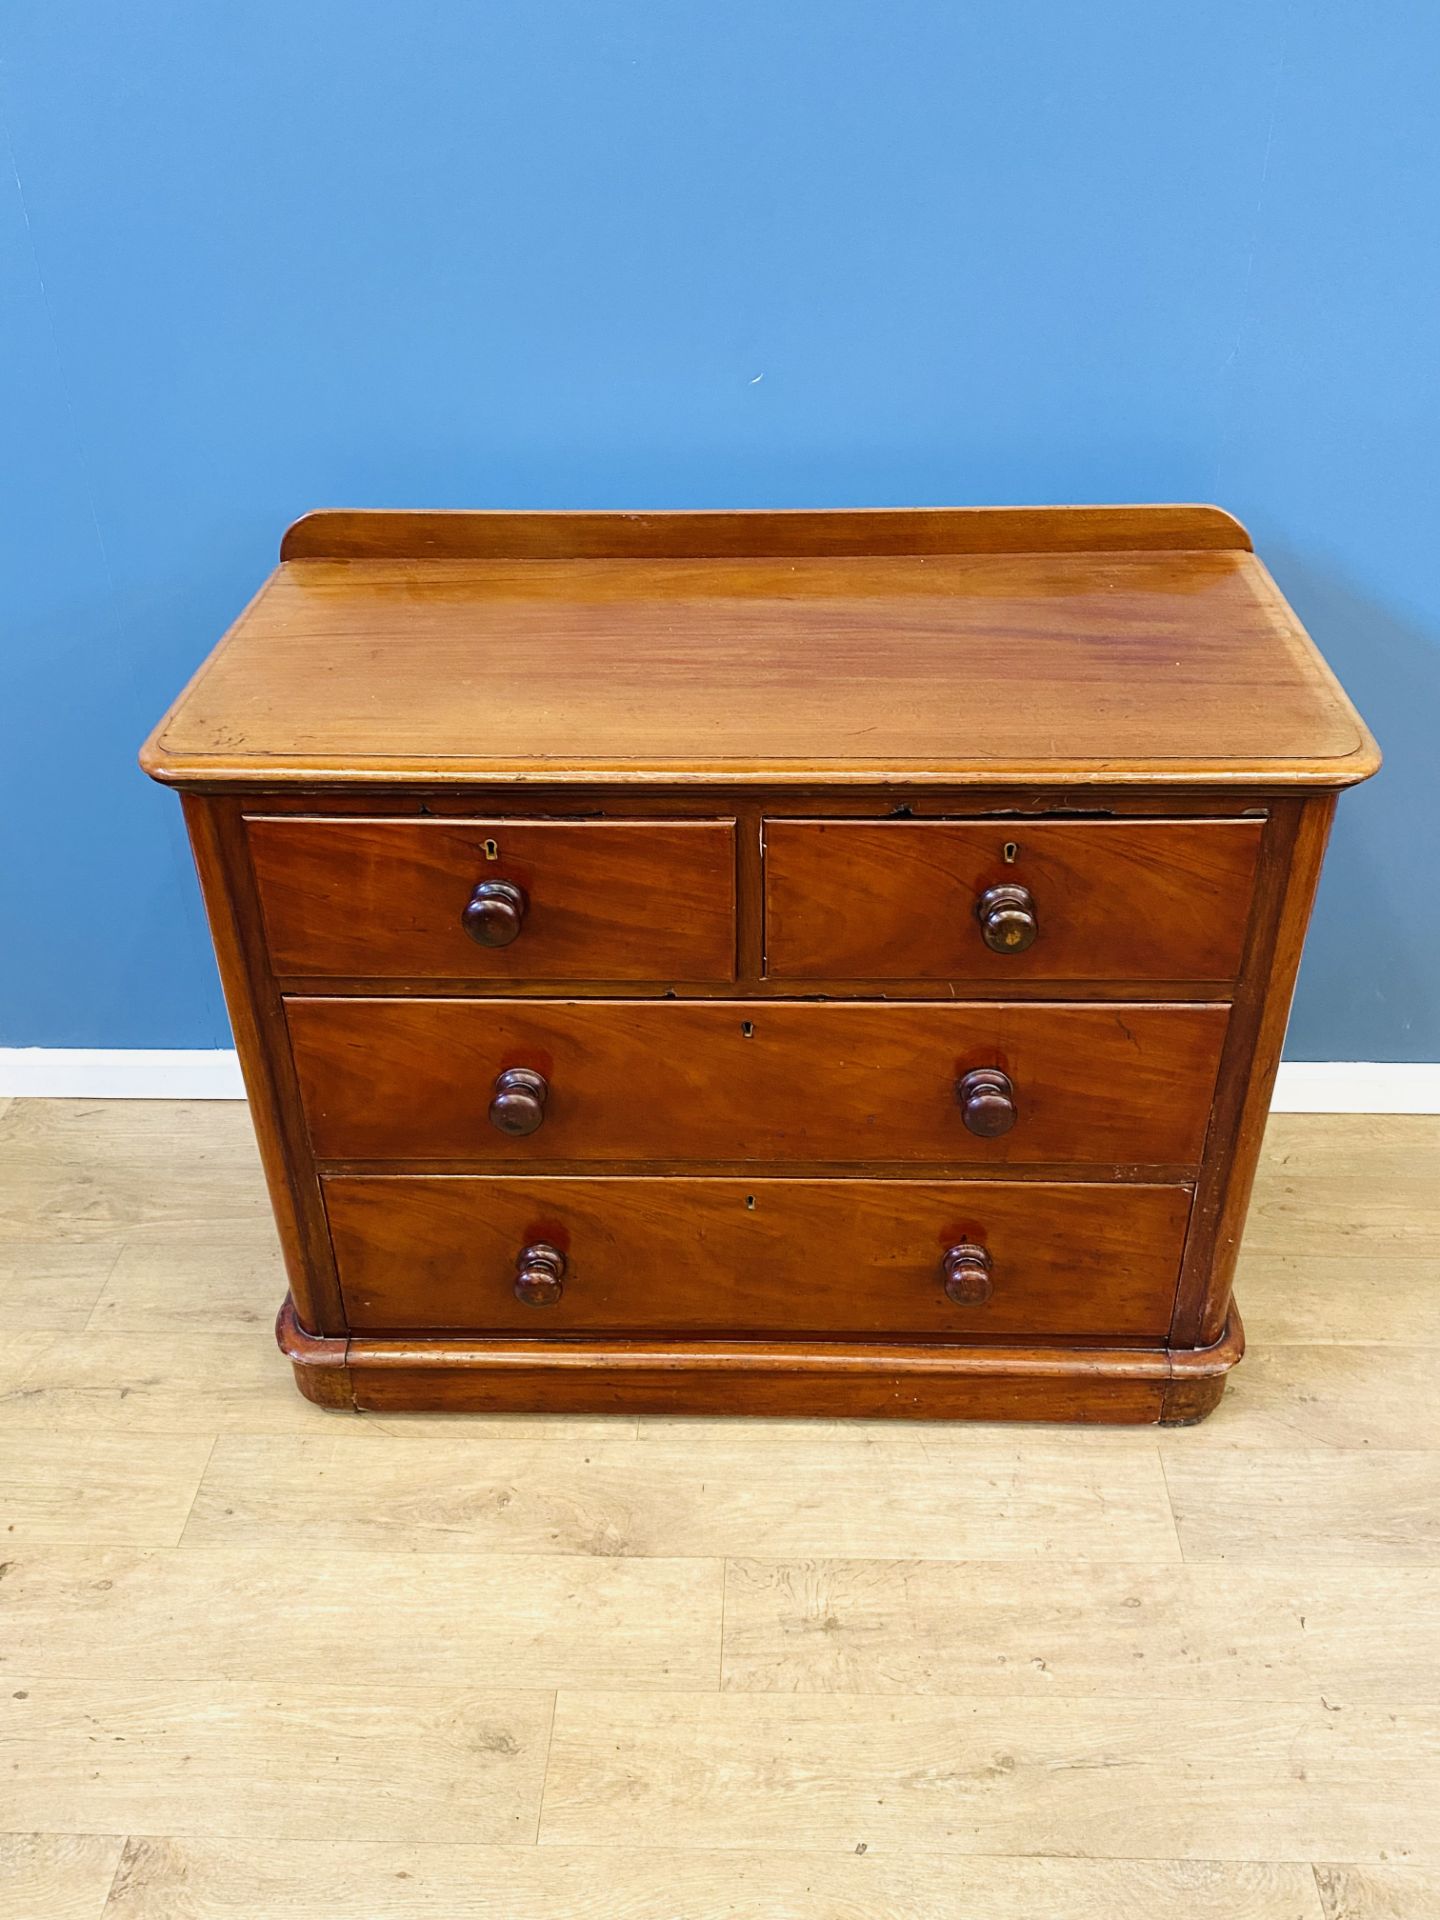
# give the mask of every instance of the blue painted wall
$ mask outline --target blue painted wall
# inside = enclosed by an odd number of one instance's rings
[[[1297,1058],[1440,1058],[1440,900],[1436,900],[1440,421],[1436,233],[1440,11],[1417,0],[1200,0],[1018,0],[1002,7],[951,0],[506,0],[241,0],[221,8],[180,0],[11,0],[0,28],[0,99],[15,167],[0,192],[6,338],[0,357],[4,580],[0,912],[5,1044],[224,1045],[226,1024],[174,802],[134,770],[141,735],[268,568],[283,524],[313,504],[664,506],[1216,498],[1244,517],[1388,749],[1387,772],[1344,807],[1290,1040]]]

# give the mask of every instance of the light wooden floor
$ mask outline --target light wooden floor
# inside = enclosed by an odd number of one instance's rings
[[[1440,1120],[1284,1117],[1273,1122],[1240,1282],[1252,1352],[1210,1423],[1176,1432],[783,1422],[378,1419],[320,1412],[296,1396],[269,1329],[283,1287],[242,1106],[18,1102],[0,1115],[0,1834],[0,1914],[32,1920],[736,1920],[1434,1920],[1440,1902]]]

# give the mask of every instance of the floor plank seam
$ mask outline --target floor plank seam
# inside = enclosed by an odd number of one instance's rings
[[[103,1899],[96,1911],[95,1920],[105,1920],[105,1916],[110,1910],[125,1867],[132,1836],[127,1834],[122,1836],[120,1850],[113,1873]]]
[[[1180,1563],[1187,1564],[1187,1559],[1174,1498],[1166,1465],[1164,1447],[1157,1446],[1156,1450],[1165,1497]]]
[[[555,1724],[558,1711],[559,1688],[551,1692],[550,1713],[546,1733],[545,1755],[541,1771],[540,1791],[538,1796],[534,1830],[529,1844],[537,1849],[540,1845],[545,1811],[545,1799],[550,1779],[550,1767],[554,1738]]]
[[[730,1564],[730,1556],[722,1556],[720,1560],[721,1605],[720,1612],[718,1667],[716,1691],[723,1694],[726,1690],[725,1680],[726,1660],[726,1617]]]
[[[121,1240],[113,1260],[107,1268],[79,1336],[83,1337],[94,1331],[100,1331],[95,1326],[95,1319],[100,1310],[111,1281],[122,1260],[132,1243],[127,1240]]]
[[[182,1545],[217,1447],[220,1437],[218,1433],[211,1437],[211,1442],[196,1479],[196,1484],[176,1538],[169,1546],[169,1551],[178,1551]]]

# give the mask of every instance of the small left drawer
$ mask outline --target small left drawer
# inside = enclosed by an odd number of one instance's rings
[[[734,824],[731,820],[596,822],[468,818],[415,820],[275,816],[249,818],[247,832],[272,969],[283,978],[452,980],[505,987],[527,982],[728,982],[736,973]]]

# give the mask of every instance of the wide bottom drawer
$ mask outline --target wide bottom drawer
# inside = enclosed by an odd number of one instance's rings
[[[1187,1188],[1127,1184],[751,1179],[559,1178],[335,1175],[323,1185],[349,1324],[357,1331],[448,1329],[539,1336],[584,1333],[772,1334],[983,1339],[1023,1334],[1164,1339],[1169,1327],[1190,1200]]]

